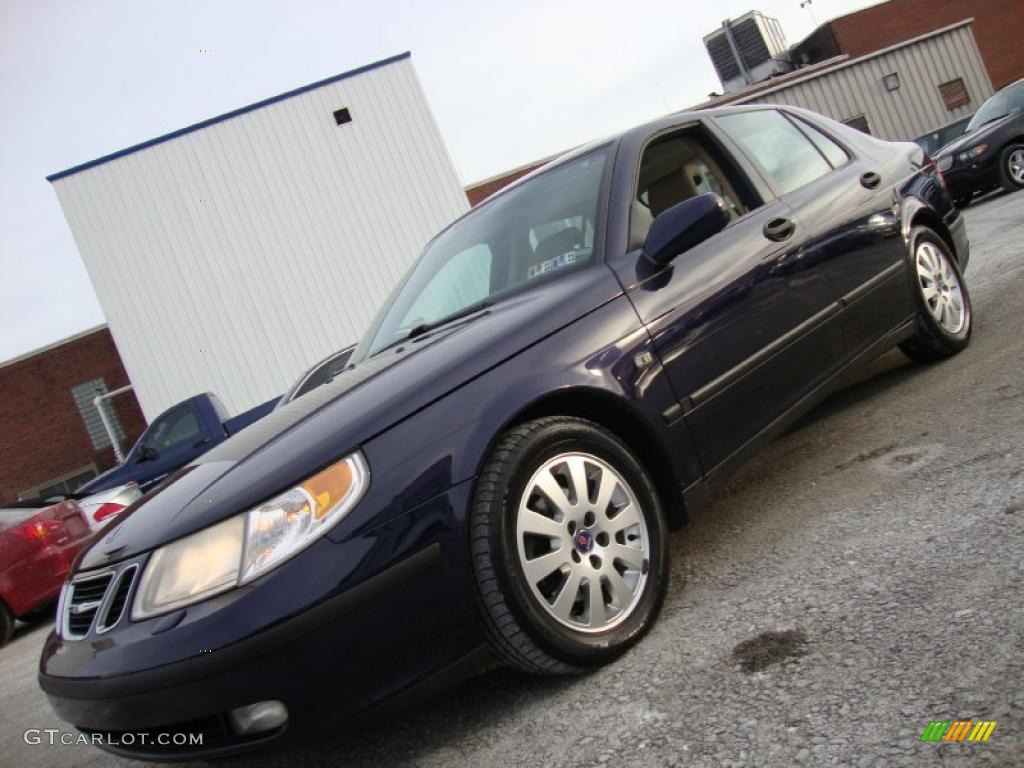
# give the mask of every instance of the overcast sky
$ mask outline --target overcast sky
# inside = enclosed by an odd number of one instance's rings
[[[462,179],[466,184],[700,101],[720,86],[702,45],[701,36],[754,7],[780,19],[789,43],[800,40],[819,22],[870,4],[873,0],[814,0],[811,13],[794,0],[719,0],[715,2],[676,0],[376,0],[369,2],[297,0],[0,0],[0,286],[0,361],[105,321],[46,175],[281,92],[408,50]]]

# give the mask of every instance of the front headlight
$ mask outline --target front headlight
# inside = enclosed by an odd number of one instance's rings
[[[361,453],[356,452],[252,510],[236,516],[160,548],[151,556],[140,581],[131,616],[137,621],[192,604],[252,580],[273,569],[308,546],[338,523],[360,500],[369,484],[369,471]]]
[[[360,453],[356,453],[314,475],[304,482],[247,513],[245,554],[242,560],[239,583],[243,585],[275,567],[309,545],[342,519],[361,498],[368,484],[369,472]]]
[[[948,155],[941,157],[936,161],[936,165],[939,171],[943,172],[947,171],[951,168],[953,161],[952,155]]]
[[[968,162],[976,158],[985,152],[988,148],[988,144],[980,144],[970,149],[960,153],[957,158],[961,162]]]

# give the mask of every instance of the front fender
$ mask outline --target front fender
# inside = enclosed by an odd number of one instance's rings
[[[460,482],[475,477],[498,435],[542,399],[557,395],[570,404],[574,396],[597,395],[628,410],[666,450],[679,483],[686,486],[701,476],[683,421],[667,424],[661,414],[673,411],[677,402],[646,332],[627,298],[623,295],[546,338],[432,404],[363,446],[375,483],[386,485],[391,501],[382,513],[379,507],[373,518],[359,519],[358,510],[352,512],[351,526],[377,525]],[[352,527],[342,524],[331,535],[341,538],[352,534]]]

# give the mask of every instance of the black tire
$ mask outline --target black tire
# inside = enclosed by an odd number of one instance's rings
[[[6,644],[10,639],[13,634],[15,625],[15,618],[7,605],[0,600],[0,647]]]
[[[19,617],[21,621],[33,623],[45,620],[51,622],[55,622],[56,610],[56,602],[51,602],[39,607],[35,608]]]
[[[973,324],[973,312],[968,288],[958,263],[943,239],[930,228],[919,226],[911,230],[908,258],[913,297],[916,309],[916,331],[914,336],[900,344],[901,350],[910,358],[919,362],[933,362],[947,358],[960,352],[969,345]],[[964,321],[960,330],[952,331],[943,326],[934,316],[925,298],[916,265],[917,255],[921,244],[929,244],[940,253],[949,265],[958,282],[963,300]]]
[[[1011,165],[1016,166],[1024,162],[1024,143],[1014,142],[1005,147],[1000,153],[999,160],[999,178],[1001,186],[1006,190],[1011,192],[1024,188],[1024,180],[1018,180],[1015,176]],[[1014,161],[1010,162],[1013,156]]]
[[[471,512],[471,551],[483,622],[494,651],[509,664],[529,672],[550,675],[577,674],[612,661],[641,639],[659,615],[668,582],[667,530],[658,496],[647,473],[623,444],[605,429],[582,419],[566,417],[545,417],[516,426],[500,437],[477,480]],[[527,582],[518,555],[515,524],[520,499],[534,473],[549,459],[574,451],[587,454],[607,464],[632,490],[645,526],[650,551],[643,570],[645,580],[634,588],[634,601],[617,625],[598,632],[581,632],[562,625],[542,607]]]

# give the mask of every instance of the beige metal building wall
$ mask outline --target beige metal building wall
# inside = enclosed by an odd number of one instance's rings
[[[734,100],[729,103],[773,103],[804,107],[844,122],[861,115],[866,118],[872,135],[889,140],[909,140],[963,116],[971,115],[993,91],[988,75],[975,42],[970,25],[973,19],[966,20],[867,56],[845,61],[777,86]],[[962,79],[969,98],[969,103],[952,110],[946,108],[938,85],[958,79]],[[891,91],[886,88],[885,77],[892,73],[898,74],[899,88]]]
[[[322,357],[358,339],[381,302],[431,236],[468,208],[466,197],[407,54],[265,101],[50,177],[144,412],[150,421],[169,405],[202,391],[216,392],[233,414],[282,393],[303,370]],[[352,121],[339,125],[334,112],[347,107]]]

